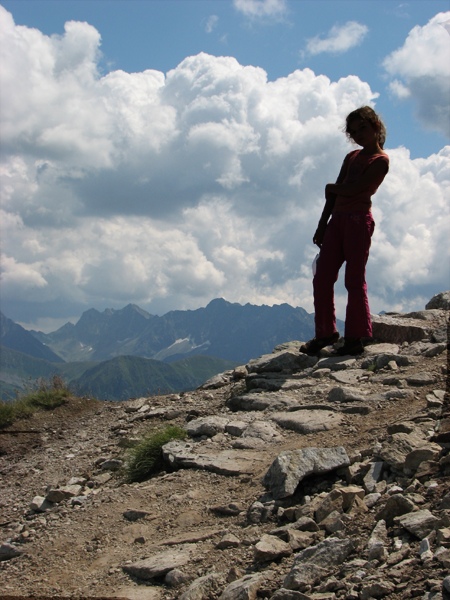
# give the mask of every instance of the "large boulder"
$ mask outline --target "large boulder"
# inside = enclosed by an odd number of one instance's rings
[[[314,474],[321,474],[330,472],[341,467],[348,466],[350,462],[348,455],[343,447],[322,448],[315,448],[309,447],[301,449],[284,451],[273,462],[263,479],[263,484],[268,488],[275,499],[280,499],[293,495],[299,483],[307,476]]]
[[[450,310],[450,291],[446,291],[437,294],[428,302],[425,308],[428,310],[431,309],[437,309]]]
[[[287,575],[283,583],[284,588],[302,591],[308,590],[310,586],[324,580],[333,570],[337,566],[345,562],[354,549],[351,539],[342,539],[330,537],[316,545],[303,550],[296,555],[291,571]]]

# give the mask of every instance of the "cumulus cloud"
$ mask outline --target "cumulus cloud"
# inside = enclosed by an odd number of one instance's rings
[[[387,56],[383,64],[387,74],[391,77],[390,88],[392,94],[400,99],[409,98],[415,103],[418,117],[427,128],[440,132],[450,138],[450,38],[448,27],[450,20],[450,12],[437,14],[424,27],[418,26],[413,28],[402,46]]]
[[[166,74],[151,70],[138,73],[115,71],[102,76],[97,69],[100,35],[87,23],[70,24],[58,39],[14,24],[10,14],[0,7],[0,24],[7,54],[0,71],[2,101],[0,129],[4,133],[0,164],[3,311],[19,307],[31,319],[38,306],[40,318],[69,316],[88,308],[122,307],[131,301],[158,315],[171,309],[198,308],[217,296],[236,302],[262,304],[287,302],[311,310],[311,263],[317,251],[310,240],[323,206],[324,184],[335,179],[345,153],[352,149],[341,130],[346,114],[361,104],[374,104],[377,94],[355,75],[334,82],[305,68],[272,82],[261,68],[240,65],[233,57],[190,56]],[[447,286],[446,262],[450,147],[425,159],[412,160],[405,149],[393,149],[391,172],[374,200],[377,225],[369,271],[374,311],[410,303]],[[344,292],[338,295],[338,307],[344,303]]]
[[[429,288],[437,281],[448,282],[448,244],[450,208],[448,202],[450,195],[450,147],[447,146],[437,154],[424,159],[410,160],[409,152],[403,148],[390,151],[391,171],[383,187],[378,194],[374,212],[380,231],[374,236],[374,248],[371,259],[371,269],[377,273],[377,287],[378,291],[391,289],[398,293],[408,288]]]
[[[233,3],[236,10],[244,14],[245,16],[253,18],[268,18],[266,17],[277,18],[281,17],[287,12],[287,7],[286,0],[233,0]]]
[[[341,54],[361,44],[368,32],[367,26],[354,21],[350,21],[342,25],[333,26],[326,37],[316,36],[308,40],[305,53],[307,55],[315,55],[324,53],[335,54]]]

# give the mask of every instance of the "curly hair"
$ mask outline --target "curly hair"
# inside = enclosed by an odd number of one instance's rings
[[[354,119],[361,119],[369,122],[374,129],[378,134],[378,142],[381,148],[383,149],[386,138],[386,127],[377,113],[369,106],[363,106],[349,113],[346,119],[345,133],[350,140],[352,138],[349,132],[350,124]]]

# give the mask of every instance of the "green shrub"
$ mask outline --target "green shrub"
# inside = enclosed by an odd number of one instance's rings
[[[12,402],[0,401],[0,429],[8,426],[14,422],[14,407]]]
[[[12,401],[0,401],[0,428],[4,428],[10,425],[16,421],[28,417],[39,408],[50,410],[62,405],[70,395],[70,392],[60,377],[56,375],[48,382],[40,378],[32,390]]]
[[[36,389],[30,392],[21,399],[32,406],[48,409],[52,409],[63,404],[70,395],[70,393],[60,376],[54,375],[49,383],[42,379],[39,380],[37,384]]]
[[[162,446],[174,439],[184,439],[186,436],[186,431],[180,427],[176,426],[167,426],[162,430],[156,431],[142,439],[143,440],[129,451],[129,457],[125,467],[127,479],[131,482],[138,481],[143,481],[162,468],[163,464],[162,451]]]

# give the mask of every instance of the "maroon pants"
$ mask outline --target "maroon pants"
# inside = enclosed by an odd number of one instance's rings
[[[315,332],[316,338],[330,337],[336,330],[336,323],[334,297],[334,285],[338,278],[339,271],[343,263],[346,262],[345,275],[345,285],[348,295],[345,324],[345,337],[363,338],[372,336],[372,328],[365,276],[365,270],[375,224],[371,213],[359,212],[351,213],[334,213],[327,227],[317,263],[316,273],[313,280],[315,316]]]

